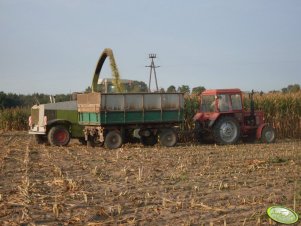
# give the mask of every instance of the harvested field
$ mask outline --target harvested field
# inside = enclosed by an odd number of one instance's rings
[[[1,149],[0,154],[0,225],[128,225],[273,225],[277,225],[267,218],[266,210],[270,205],[279,204],[292,208],[301,214],[301,141],[279,141],[275,144],[243,144],[232,146],[200,145],[181,144],[173,148],[165,148],[159,147],[145,148],[139,145],[125,145],[122,149],[110,150],[99,148],[87,148],[74,141],[67,147],[55,147],[34,144],[34,139],[25,132],[1,133],[0,138]]]

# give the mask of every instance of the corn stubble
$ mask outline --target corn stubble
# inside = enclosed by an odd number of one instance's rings
[[[301,168],[301,148],[300,141],[279,141],[274,144],[242,144],[230,146],[201,145],[179,146],[172,148],[163,148],[159,146],[148,148],[137,145],[128,145],[117,150],[109,150],[102,148],[87,148],[74,141],[66,148],[43,145],[35,145],[32,139],[24,133],[5,133],[0,136],[0,145],[5,146],[0,153],[1,170],[0,175],[0,225],[15,225],[21,224],[34,225],[53,225],[64,224],[87,225],[142,225],[146,224],[155,225],[276,225],[266,215],[266,207],[279,204],[295,209],[300,214],[301,202],[301,183],[299,175]]]

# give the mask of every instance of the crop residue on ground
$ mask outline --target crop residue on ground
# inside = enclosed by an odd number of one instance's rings
[[[301,141],[280,141],[275,144],[242,144],[231,146],[201,145],[191,145],[181,144],[173,148],[163,148],[159,146],[148,148],[132,144],[116,150],[107,150],[103,148],[88,148],[74,141],[67,147],[55,147],[34,144],[32,137],[23,132],[16,133],[4,133],[0,135],[0,167],[0,225],[33,224],[37,225],[70,224],[90,224],[161,225],[257,225],[268,225],[273,223],[266,215],[266,209],[274,204],[283,205],[301,212]]]

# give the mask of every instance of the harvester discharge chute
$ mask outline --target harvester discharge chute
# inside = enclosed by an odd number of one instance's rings
[[[120,82],[120,76],[115,60],[112,49],[108,48],[105,48],[100,57],[96,66],[96,67],[92,82],[92,92],[97,92],[97,85],[99,78],[100,73],[103,65],[107,57],[109,57],[110,61],[110,66],[112,71],[113,83],[116,88],[116,91],[119,92],[123,92],[123,88]]]

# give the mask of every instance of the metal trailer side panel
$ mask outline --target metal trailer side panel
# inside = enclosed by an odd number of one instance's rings
[[[89,102],[89,94],[80,94],[87,96],[81,98],[78,104],[79,118],[79,123],[83,125],[97,125],[120,124],[152,123],[178,123],[183,121],[183,116],[184,98],[182,93],[164,93],[160,94],[156,93],[147,93],[105,94],[96,93],[101,96],[101,105],[101,112],[91,112],[87,111],[91,106]],[[81,102],[83,99],[85,103]]]

